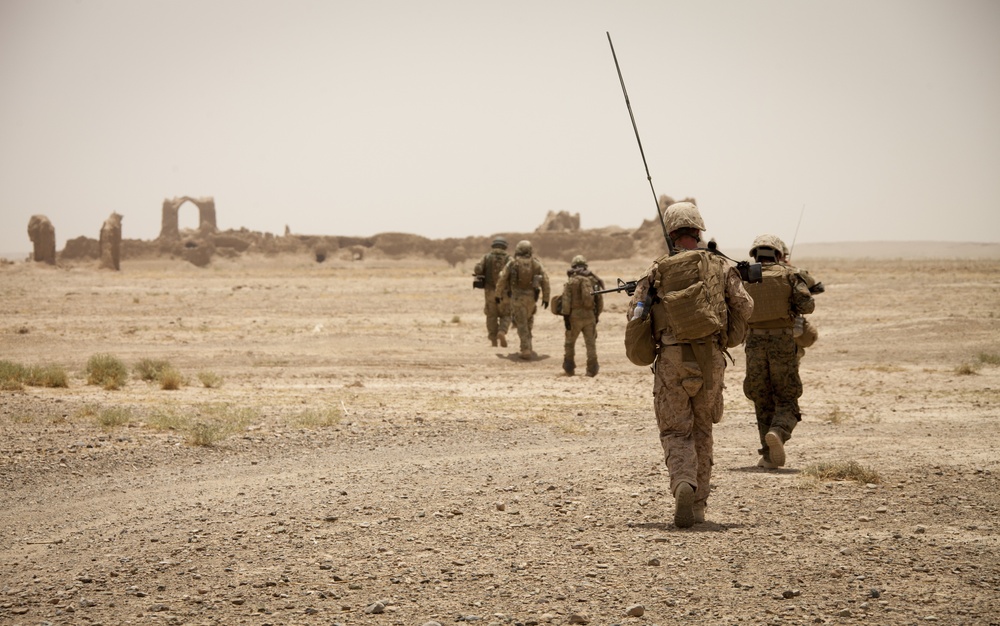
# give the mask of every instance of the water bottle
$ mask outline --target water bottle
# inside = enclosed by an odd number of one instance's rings
[[[644,301],[640,301],[636,303],[633,314],[631,320],[637,320],[643,318],[645,304]]]

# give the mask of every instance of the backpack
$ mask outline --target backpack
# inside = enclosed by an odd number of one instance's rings
[[[793,316],[792,311],[792,285],[790,276],[793,272],[785,267],[777,264],[764,264],[762,271],[762,281],[758,283],[744,283],[744,287],[754,301],[754,306],[752,314],[748,321],[753,324],[783,319],[791,322]]]
[[[507,262],[509,256],[505,253],[499,253],[490,252],[485,255],[481,262],[483,271],[485,285],[489,288],[495,288],[500,274]]]
[[[724,346],[728,320],[728,310],[725,299],[725,263],[706,250],[688,250],[669,256],[660,257],[655,263],[653,274],[653,285],[660,299],[652,308],[655,323],[654,334],[658,338],[662,332],[669,331],[679,342],[700,339],[721,333]]]
[[[515,256],[512,261],[511,272],[511,279],[510,284],[512,289],[527,290],[532,290],[534,287],[534,265],[533,258]]]

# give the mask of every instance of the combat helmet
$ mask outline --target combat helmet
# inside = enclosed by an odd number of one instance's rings
[[[571,265],[573,267],[580,267],[587,268],[587,262],[586,258],[582,255],[577,255],[572,258]]]
[[[673,203],[664,210],[663,214],[664,226],[669,234],[681,228],[693,228],[699,231],[705,231],[706,229],[704,222],[696,205],[690,202],[685,201]]]
[[[492,243],[492,248],[501,248],[505,250],[508,248],[508,244],[507,240],[503,237],[496,237]]]
[[[749,252],[750,257],[755,259],[758,258],[758,252],[767,249],[771,249],[776,253],[784,255],[784,251],[787,249],[783,241],[778,236],[767,234],[763,234],[756,237]],[[763,256],[773,256],[767,254]]]
[[[531,256],[533,251],[531,242],[527,240],[521,240],[516,244],[515,251],[516,256]]]

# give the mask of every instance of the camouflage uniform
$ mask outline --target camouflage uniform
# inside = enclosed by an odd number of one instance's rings
[[[604,289],[604,282],[589,270],[585,257],[578,255],[572,260],[572,266],[567,272],[568,280],[564,287],[560,302],[560,314],[564,316],[565,334],[563,370],[569,375],[573,375],[575,368],[575,344],[578,337],[583,334],[587,354],[586,371],[588,376],[596,376],[599,370],[598,358],[596,349],[597,325],[600,315],[603,310],[603,298],[601,294],[593,295],[594,289]]]
[[[550,285],[548,276],[540,262],[532,256],[532,248],[529,241],[521,241],[516,246],[514,258],[508,261],[497,282],[497,300],[501,305],[508,300],[513,322],[517,327],[520,343],[520,357],[528,360],[532,355],[532,329],[537,300],[541,294],[543,307],[548,308],[550,296]]]
[[[746,373],[743,387],[745,396],[754,402],[761,448],[759,466],[769,468],[783,466],[785,461],[784,446],[801,417],[798,400],[803,391],[799,370],[798,348],[794,335],[795,317],[813,312],[815,303],[805,282],[796,270],[780,263],[780,255],[771,256],[768,251],[782,252],[783,243],[776,237],[764,235],[756,239],[750,254],[762,263],[763,283],[747,285],[747,290],[755,300],[755,306],[745,347]]]
[[[507,249],[507,243],[505,239],[499,237],[494,240],[491,251],[483,256],[481,260],[475,266],[474,275],[483,278],[483,284],[485,303],[484,310],[489,339],[494,347],[498,345],[498,341],[503,348],[507,346],[506,337],[511,321],[509,305],[506,301],[498,302],[496,288],[498,277],[510,259]]]
[[[667,256],[659,258],[639,281],[628,308],[628,318],[633,318],[636,304],[654,302],[648,309],[657,352],[654,368],[654,409],[676,507],[674,522],[679,527],[687,527],[697,522],[703,522],[708,498],[713,460],[713,425],[721,420],[723,413],[723,396],[726,349],[742,342],[753,306],[736,269],[718,256],[703,250],[679,251],[674,255],[702,255],[713,280],[704,280],[706,287],[722,305],[720,331],[696,340],[681,340],[662,301],[670,291],[655,294],[660,301],[649,299],[651,283],[656,286],[658,266]],[[704,225],[693,204],[681,201],[666,208],[664,219],[673,240],[679,222],[686,229],[704,230]]]

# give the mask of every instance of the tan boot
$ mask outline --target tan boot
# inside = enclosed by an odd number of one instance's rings
[[[776,469],[779,467],[774,464],[767,459],[763,457],[761,457],[756,466],[766,469]]]
[[[675,490],[675,504],[674,523],[679,528],[690,528],[695,522],[693,509],[694,489],[692,485],[686,482],[681,482]]]
[[[703,502],[702,504],[694,505],[693,508],[693,515],[694,523],[699,524],[705,522],[705,514],[706,506]]]
[[[497,347],[498,343],[498,339],[495,337],[493,338],[491,338],[491,343],[492,347]]]
[[[524,360],[530,360],[532,357],[532,351],[529,349],[522,349],[520,352],[520,358]]]
[[[501,332],[497,334],[497,342],[498,340],[500,346],[503,347],[507,347],[508,345],[505,333]]]
[[[771,463],[776,467],[784,466],[785,462],[785,453],[781,436],[776,430],[772,429],[765,436],[765,442],[768,448],[768,455]]]

